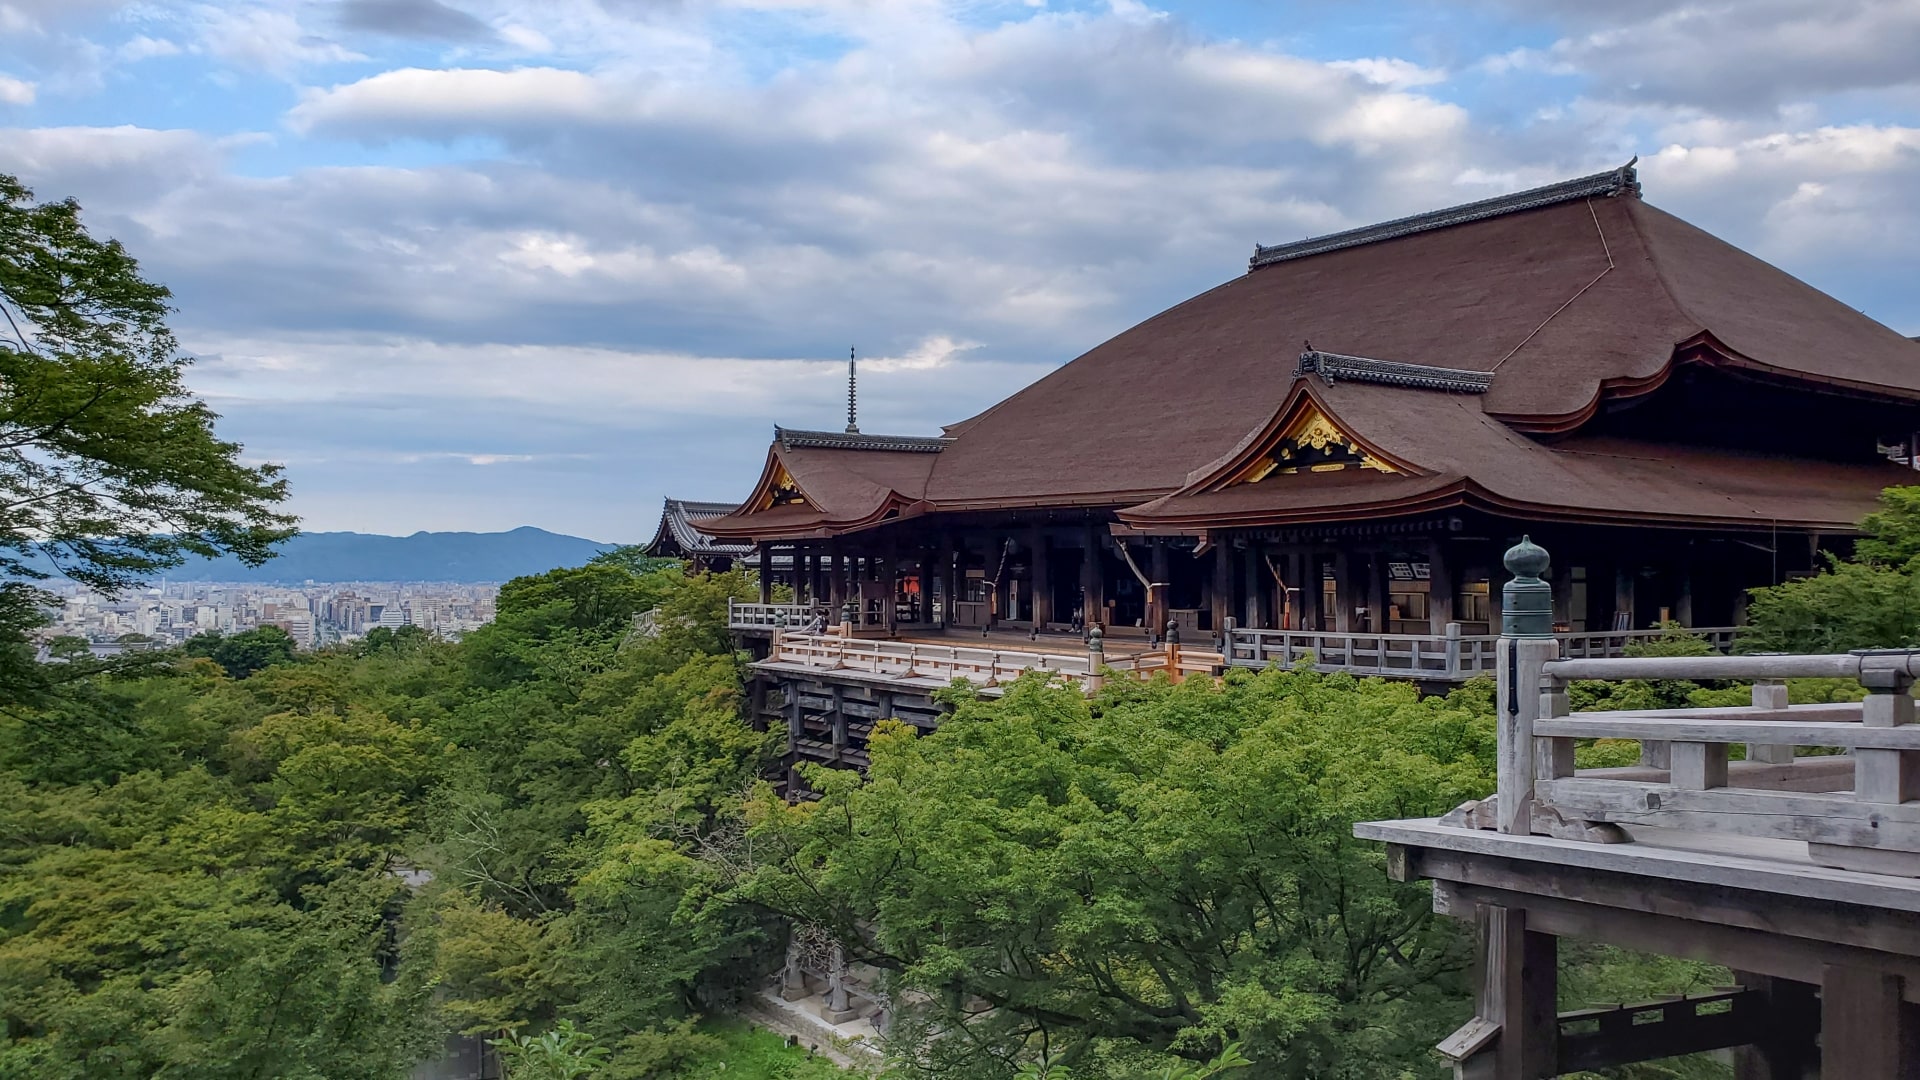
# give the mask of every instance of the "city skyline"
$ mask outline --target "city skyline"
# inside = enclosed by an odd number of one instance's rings
[[[703,0],[671,5],[532,0],[0,0],[0,172],[17,173],[44,198],[78,197],[93,230],[120,238],[177,297],[176,331],[197,362],[189,378],[253,458],[287,463],[295,511],[311,531],[505,530],[525,524],[604,541],[644,541],[665,495],[726,501],[759,465],[770,426],[839,427],[848,344],[860,346],[863,429],[923,435],[973,414],[1123,328],[1242,270],[1254,244],[1282,242],[1639,160],[1647,197],[1908,334],[1919,334],[1920,213],[1905,196],[1920,180],[1920,9],[1908,3],[1777,0],[1730,4],[1373,0],[1352,4]],[[1275,342],[1279,367],[1299,344]]]

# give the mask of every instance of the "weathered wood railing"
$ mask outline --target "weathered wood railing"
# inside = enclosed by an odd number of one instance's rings
[[[1454,681],[1495,674],[1496,635],[1460,635],[1459,624],[1449,624],[1441,635],[1346,633],[1233,628],[1226,631],[1226,655],[1230,665],[1263,668],[1272,664],[1290,667],[1311,655],[1317,671]],[[1557,634],[1565,657],[1624,657],[1629,647],[1666,636],[1666,630],[1625,631]],[[1732,627],[1686,629],[1720,652],[1730,648],[1739,630]]]
[[[1813,862],[1843,868],[1920,876],[1920,747],[1912,687],[1920,670],[1920,651],[1873,651],[1844,654],[1558,659],[1559,642],[1515,637],[1502,644],[1516,653],[1510,671],[1500,672],[1500,805],[1497,813],[1504,831],[1606,838],[1587,823],[1648,826],[1806,842]],[[1568,713],[1567,688],[1572,681],[1599,679],[1753,680],[1752,703],[1746,707]],[[1641,742],[1642,766],[1637,769],[1576,771],[1573,751],[1581,739],[1626,739]],[[1832,678],[1856,680],[1866,692],[1863,702],[1790,706],[1783,679]],[[1848,757],[1794,756],[1794,747],[1839,748]],[[1746,746],[1745,762],[1731,761],[1730,747]]]
[[[729,600],[728,623],[730,629],[771,630],[778,626],[798,631],[817,618],[825,619],[827,612],[825,606],[809,604],[772,604],[748,603]]]
[[[845,637],[835,633],[780,633],[773,643],[766,662],[792,664],[828,671],[854,672],[896,679],[926,679],[947,683],[958,677],[983,686],[996,686],[1030,670],[1051,672],[1084,684],[1094,675],[1085,656],[1068,655],[974,647],[949,646]]]

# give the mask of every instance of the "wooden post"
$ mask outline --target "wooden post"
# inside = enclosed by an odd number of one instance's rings
[[[934,576],[938,581],[940,588],[940,601],[938,618],[934,621],[943,629],[952,623],[953,606],[956,598],[954,575],[955,553],[951,530],[942,530],[936,551]],[[931,605],[931,593],[928,601]]]
[[[1903,981],[1898,975],[1867,969],[1827,964],[1822,978],[1821,1076],[1833,1080],[1888,1080],[1912,1077],[1920,1067],[1920,1055],[1915,1052],[1917,1030],[1913,1008],[1902,1001]]]
[[[1535,747],[1533,725],[1544,703],[1558,705],[1557,699],[1542,700],[1544,665],[1558,655],[1559,641],[1551,635],[1552,603],[1551,588],[1538,576],[1548,569],[1548,553],[1524,539],[1506,553],[1504,563],[1515,577],[1502,588],[1505,609],[1497,652],[1497,750],[1498,830],[1504,833],[1531,834],[1534,791],[1540,750]],[[1549,752],[1549,763],[1561,755]]]
[[[1094,524],[1090,523],[1083,530],[1082,588],[1083,624],[1090,628],[1105,625],[1104,568],[1104,547]]]
[[[1299,556],[1299,603],[1292,629],[1320,631],[1325,624],[1325,618],[1329,613],[1324,611],[1324,567],[1322,561],[1310,547],[1302,550]]]
[[[832,542],[831,555],[831,564],[828,585],[828,606],[837,613],[847,598],[845,558],[842,551],[840,542],[837,538]]]
[[[1241,616],[1242,624],[1250,628],[1266,628],[1272,625],[1262,621],[1259,598],[1269,582],[1269,575],[1262,562],[1258,544],[1250,541],[1242,553],[1240,574],[1245,590],[1242,597]]]
[[[1637,628],[1635,610],[1636,576],[1628,563],[1618,563],[1615,570],[1614,625],[1619,625],[1622,612],[1626,615],[1625,626],[1629,630]]]
[[[1224,643],[1225,628],[1233,613],[1233,569],[1229,549],[1216,543],[1212,551],[1213,567],[1210,603],[1212,633]]]
[[[1349,570],[1349,560],[1345,551],[1336,551],[1332,556],[1335,587],[1334,631],[1342,634],[1353,632],[1352,610],[1354,606],[1354,592]],[[1319,587],[1321,582],[1316,581],[1314,586]]]
[[[1753,685],[1751,693],[1752,706],[1758,709],[1785,710],[1789,704],[1788,690],[1784,680],[1761,680]],[[1791,745],[1748,743],[1746,753],[1747,760],[1772,764],[1793,764],[1796,749]]]
[[[1499,1026],[1499,1035],[1492,1048],[1494,1080],[1540,1080],[1557,1073],[1557,938],[1526,930],[1526,910],[1481,903],[1475,910],[1479,950],[1478,965],[1480,975],[1476,1015]],[[1489,1075],[1468,1061],[1458,1075],[1475,1076]]]
[[[1052,602],[1052,588],[1049,544],[1045,531],[1036,526],[1030,532],[1031,559],[1030,564],[1030,583],[1031,587],[1030,610],[1033,627],[1036,632],[1044,628],[1046,623],[1053,621]]]
[[[1447,556],[1444,540],[1436,539],[1428,542],[1430,626],[1437,632],[1443,632],[1448,625],[1455,623],[1455,586],[1451,564]]]
[[[1820,1006],[1814,985],[1749,972],[1733,971],[1734,980],[1741,986],[1765,994],[1767,1005],[1766,1037],[1756,1043],[1734,1048],[1733,1061],[1735,1080],[1803,1080],[1817,1055],[1815,1042],[1820,1020]]]
[[[1899,803],[1920,798],[1920,752],[1861,748],[1854,751],[1856,762],[1855,797],[1864,802]],[[1900,667],[1876,666],[1871,655],[1863,658],[1860,682],[1871,691],[1863,703],[1863,724],[1868,727],[1893,727],[1914,723],[1916,703],[1911,695],[1912,677],[1904,671],[1904,656]]]
[[[756,545],[759,556],[759,603],[768,605],[772,600],[773,575],[772,558],[772,545],[764,542]]]
[[[1151,543],[1148,575],[1150,582],[1148,591],[1145,624],[1150,633],[1166,624],[1169,601],[1169,553],[1165,541],[1156,537]]]
[[[1497,781],[1500,832],[1528,835],[1531,831],[1531,810],[1536,767],[1533,724],[1540,714],[1543,669],[1547,661],[1557,658],[1558,643],[1555,639],[1519,638],[1503,635],[1497,645],[1497,708],[1498,716]]]
[[[1389,623],[1390,591],[1385,552],[1372,552],[1365,557],[1365,566],[1369,614],[1369,630],[1374,633],[1385,634],[1393,632]]]

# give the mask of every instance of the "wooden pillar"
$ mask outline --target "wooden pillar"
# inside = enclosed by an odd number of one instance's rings
[[[1364,573],[1369,617],[1369,630],[1374,633],[1389,633],[1389,589],[1386,566],[1386,555],[1384,551],[1368,552],[1363,558],[1362,568]]]
[[[759,602],[764,605],[772,602],[773,573],[772,560],[772,545],[767,543],[756,544],[759,557]]]
[[[837,538],[831,544],[831,564],[828,583],[828,603],[831,610],[827,619],[830,624],[840,619],[840,610],[846,598],[846,572],[845,559],[840,542]]]
[[[1550,935],[1526,930],[1526,910],[1486,904],[1476,906],[1479,982],[1476,1015],[1499,1026],[1501,1032],[1493,1046],[1493,1080],[1541,1080],[1557,1073],[1557,939]]]
[[[1270,625],[1262,621],[1259,600],[1264,584],[1268,578],[1268,573],[1261,560],[1258,542],[1249,541],[1247,547],[1241,554],[1241,575],[1244,585],[1244,592],[1240,599],[1240,619],[1243,626],[1251,628],[1264,628]]]
[[[1047,622],[1053,621],[1052,604],[1050,554],[1049,542],[1044,530],[1036,526],[1030,532],[1029,544],[1031,548],[1030,573],[1030,601],[1031,619],[1035,630],[1042,629]]]
[[[1148,575],[1150,580],[1145,621],[1150,633],[1157,636],[1164,633],[1168,615],[1169,550],[1163,539],[1155,538],[1151,544]]]
[[[1893,1080],[1915,1076],[1920,1070],[1920,1053],[1916,1053],[1916,1035],[1920,1035],[1913,1008],[1902,1001],[1903,981],[1899,975],[1870,969],[1827,965],[1823,972],[1821,995],[1821,1076],[1827,1080]]]
[[[1435,634],[1444,634],[1446,625],[1454,621],[1456,585],[1445,539],[1435,539],[1428,542],[1427,549],[1429,568],[1429,597],[1430,631]]]
[[[1224,648],[1224,630],[1226,622],[1233,612],[1234,576],[1231,558],[1231,549],[1216,543],[1212,549],[1213,567],[1210,603],[1212,630],[1214,636],[1221,639]]]
[[[1817,1057],[1815,1041],[1819,1026],[1821,1008],[1814,985],[1754,973],[1734,971],[1734,981],[1743,987],[1765,994],[1768,1019],[1765,1036],[1759,1043],[1733,1048],[1734,1080],[1804,1080]]]
[[[943,629],[951,623],[955,593],[954,569],[955,557],[953,537],[950,530],[942,530],[937,543],[932,578],[937,579],[940,587],[940,606],[936,622]],[[930,592],[929,603],[932,597]]]
[[[1084,622],[1087,627],[1103,626],[1105,622],[1104,573],[1104,550],[1096,525],[1090,523],[1084,528],[1082,537],[1083,551],[1081,574],[1081,584]]]
[[[1356,605],[1354,588],[1349,567],[1349,556],[1343,549],[1332,553],[1335,588],[1334,631],[1340,633],[1352,633],[1355,629],[1351,612]]]
[[[1608,629],[1621,625],[1620,614],[1625,613],[1625,628],[1630,629],[1638,629],[1637,614],[1635,610],[1636,573],[1631,561],[1619,561],[1615,567],[1614,614],[1613,624]]]
[[[1674,619],[1684,627],[1690,628],[1696,625],[1694,597],[1694,571],[1693,546],[1690,541],[1682,555],[1678,571],[1677,595],[1674,613]]]
[[[1299,604],[1295,614],[1295,624],[1299,629],[1318,631],[1322,626],[1327,613],[1323,611],[1324,601],[1323,569],[1320,555],[1312,547],[1300,549],[1294,562],[1299,568]]]

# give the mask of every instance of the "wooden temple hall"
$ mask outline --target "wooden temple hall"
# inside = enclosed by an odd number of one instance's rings
[[[869,434],[850,411],[845,431],[776,429],[761,474],[742,503],[724,507],[669,503],[660,543],[755,554],[766,602],[775,583],[792,587],[795,601],[860,637],[980,637],[997,630],[1038,639],[1100,625],[1110,643],[1180,628],[1187,642],[1229,647],[1226,630],[1427,637],[1492,635],[1499,621],[1498,556],[1525,529],[1555,553],[1555,631],[1570,634],[1641,630],[1668,620],[1705,628],[1739,624],[1745,590],[1809,571],[1822,548],[1843,548],[1883,487],[1909,481],[1920,416],[1920,345],[1814,288],[1646,202],[1633,166],[1341,233],[1255,249],[1246,273],[1145,320],[980,414],[928,434]]]

